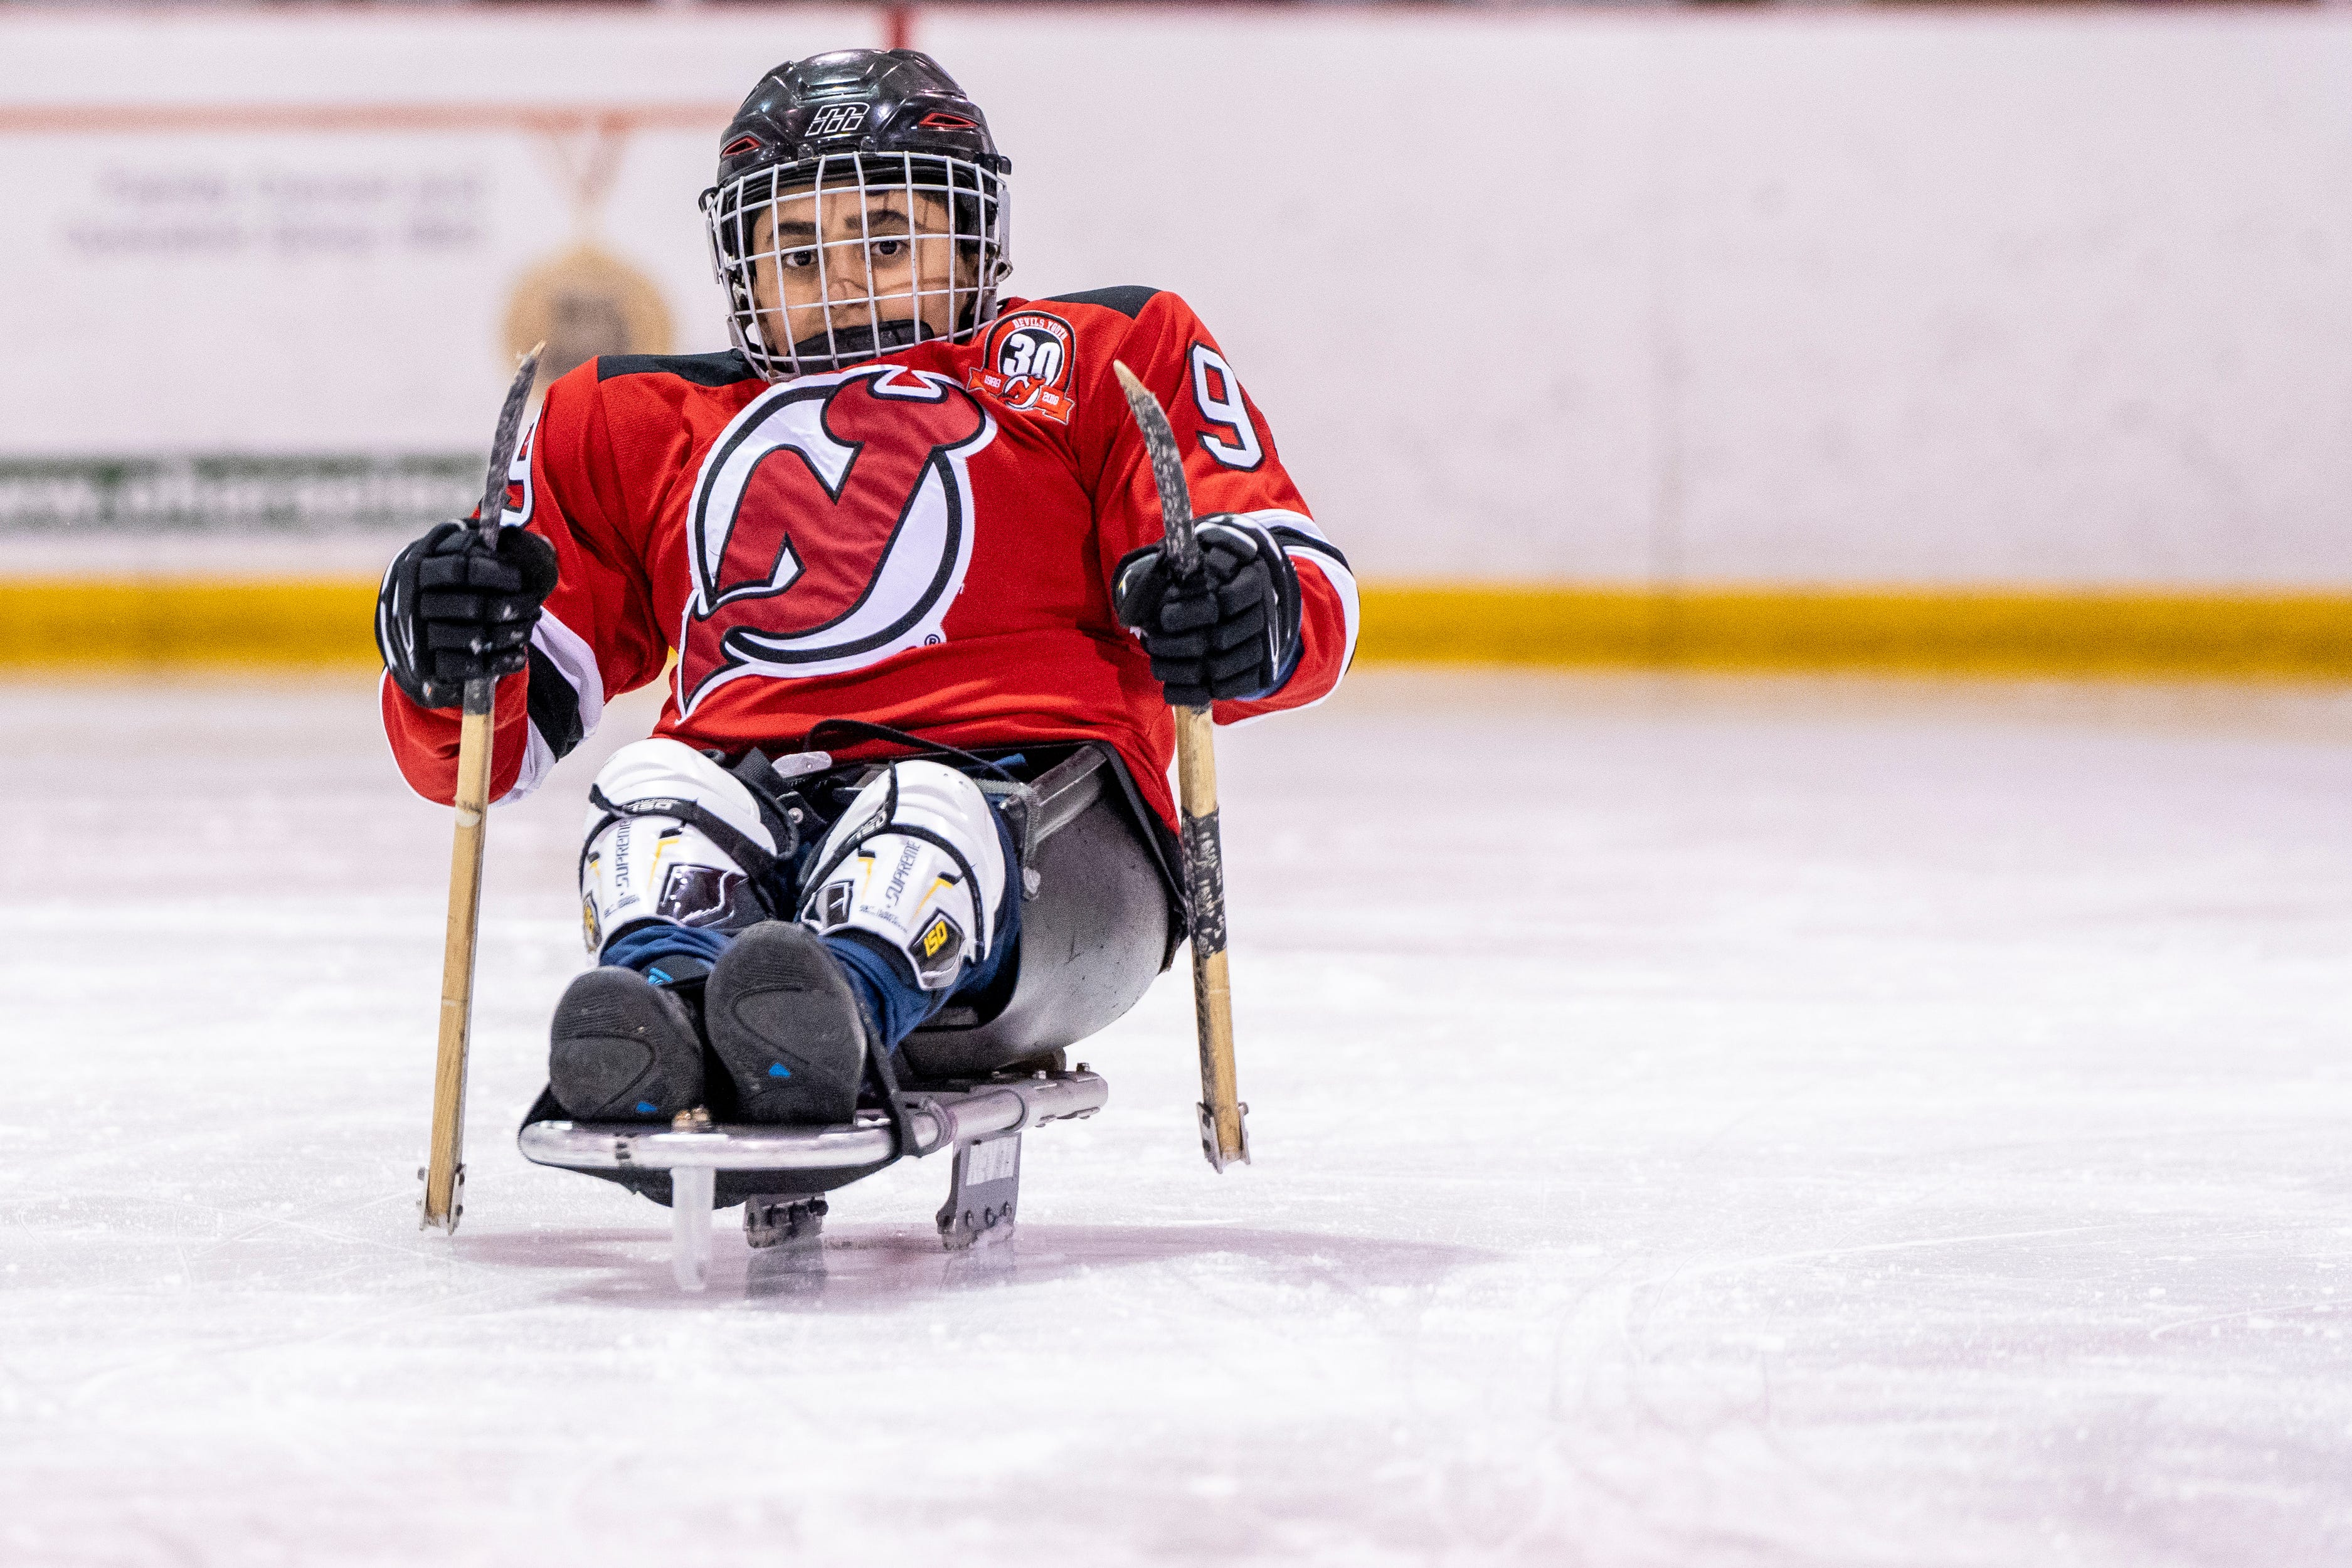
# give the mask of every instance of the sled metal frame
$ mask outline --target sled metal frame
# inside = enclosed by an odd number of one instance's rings
[[[811,1175],[878,1169],[898,1158],[954,1150],[950,1197],[935,1219],[945,1248],[958,1252],[1011,1238],[1016,1215],[1022,1134],[1047,1121],[1089,1118],[1108,1102],[1108,1082],[1082,1063],[1073,1071],[1042,1071],[954,1084],[912,1086],[898,1098],[908,1147],[887,1110],[863,1110],[851,1123],[815,1128],[736,1124],[596,1123],[551,1120],[529,1123],[519,1133],[520,1152],[535,1163],[583,1171],[666,1171],[670,1178],[674,1276],[683,1290],[706,1287],[712,1247],[711,1221],[718,1172],[776,1175],[776,1191],[751,1195],[744,1203],[746,1239],[752,1247],[816,1244],[827,1203],[805,1184]]]

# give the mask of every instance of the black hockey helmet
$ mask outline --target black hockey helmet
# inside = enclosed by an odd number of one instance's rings
[[[952,340],[967,337],[993,317],[998,282],[1009,272],[1009,159],[997,150],[982,110],[934,60],[917,50],[835,51],[780,65],[761,79],[722,135],[716,182],[701,197],[719,280],[729,289],[734,341],[755,369],[772,380],[853,364],[941,333],[922,322],[921,301],[945,293]],[[918,279],[909,291],[887,296],[824,293],[843,309],[865,308],[866,322],[822,330],[793,343],[756,305],[752,281],[760,264],[776,258],[772,241],[762,254],[754,244],[757,216],[785,197],[854,191],[874,197],[894,191],[944,198],[958,260],[951,278]]]
[[[933,59],[918,50],[857,50],[831,52],[782,64],[764,76],[740,106],[723,136],[715,185],[722,186],[756,169],[777,163],[804,163],[827,154],[868,153],[930,154],[966,162],[1000,175],[1009,173],[1012,162],[996,150],[982,110]]]

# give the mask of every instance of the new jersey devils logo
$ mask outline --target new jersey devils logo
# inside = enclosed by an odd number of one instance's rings
[[[688,518],[691,588],[678,647],[677,690],[683,714],[725,682],[746,675],[791,678],[839,673],[934,639],[970,563],[972,529],[968,459],[993,437],[996,425],[974,400],[942,375],[886,365],[799,379],[761,395],[737,416],[711,449],[696,486]]]

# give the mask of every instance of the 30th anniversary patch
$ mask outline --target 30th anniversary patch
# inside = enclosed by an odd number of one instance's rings
[[[1067,322],[1048,312],[1024,310],[1002,318],[991,330],[982,363],[967,371],[967,388],[990,394],[1013,411],[1034,414],[1067,424],[1076,405],[1069,391],[1075,381],[1074,331]]]

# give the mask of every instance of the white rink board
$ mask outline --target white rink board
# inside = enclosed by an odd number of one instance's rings
[[[2324,11],[1664,15],[1062,10],[920,11],[915,35],[982,98],[1016,163],[1018,287],[1038,294],[1135,280],[1179,289],[1202,308],[1266,409],[1315,508],[1368,575],[1680,580],[2345,584],[2352,564],[2352,14]],[[0,232],[0,342],[25,374],[0,386],[5,453],[471,447],[500,380],[497,323],[517,275],[568,243],[573,217],[544,148],[527,139],[415,136],[269,145],[222,136],[152,150],[0,136],[0,184],[29,219]],[[0,18],[0,100],[74,100],[89,84],[178,100],[477,97],[479,59],[501,62],[500,89],[540,101],[734,99],[773,57],[876,37],[875,12],[750,14]],[[279,261],[84,258],[71,240],[143,200],[123,176],[130,150],[148,167],[246,182],[272,168],[459,190],[468,244]],[[645,132],[633,142],[595,232],[661,286],[688,350],[723,342],[693,206],[710,148],[688,132]]]
[[[752,1290],[730,1212],[708,1296],[674,1291],[663,1211],[609,1186],[522,1163],[511,1130],[541,1080],[548,1011],[581,959],[571,885],[585,780],[652,712],[633,696],[536,797],[492,817],[465,1216],[454,1240],[414,1228],[429,1094],[449,813],[408,798],[383,754],[367,685],[0,686],[12,780],[73,856],[0,861],[9,999],[0,1045],[0,1560],[16,1568],[338,1568],[953,1563],[964,1568],[2336,1568],[2352,1558],[2352,715],[2340,694],[1643,679],[1461,680],[1360,675],[1328,706],[1221,740],[1240,1063],[1258,1163],[1214,1177],[1194,1144],[1195,1055],[1183,967],[1081,1052],[1112,1084],[1104,1114],[1030,1139],[1016,1250],[950,1262],[929,1228],[948,1174],[934,1158],[835,1196],[822,1288]],[[1397,786],[1397,759],[1487,756],[1445,771],[1445,800]],[[93,747],[130,735],[145,763],[93,768]]]
[[[715,110],[709,132],[649,129],[631,136],[601,207],[582,222],[570,174],[586,149],[525,132],[218,132],[121,136],[0,134],[0,187],[39,217],[0,231],[0,337],[14,362],[55,367],[41,385],[16,377],[0,394],[0,452],[26,455],[140,452],[396,452],[486,449],[486,430],[512,372],[501,321],[522,273],[589,237],[657,283],[678,330],[679,353],[727,346],[695,198],[709,182],[719,127],[761,68],[801,52],[882,42],[874,10],[814,7],[646,19],[610,13],[333,16],[326,13],[0,17],[0,102],[28,107],[118,101],[185,105],[626,106],[708,102]],[[131,242],[143,218],[159,232],[145,247]]]

